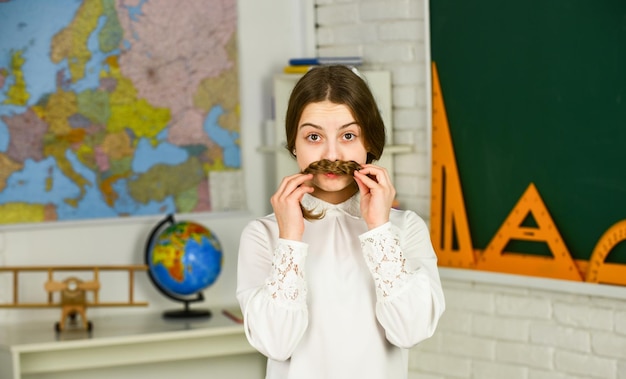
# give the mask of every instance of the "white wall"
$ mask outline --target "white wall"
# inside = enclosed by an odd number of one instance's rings
[[[472,275],[466,270],[444,269],[444,290],[447,302],[447,309],[434,336],[412,350],[410,365],[415,378],[462,378],[559,379],[563,378],[578,379],[589,378],[626,379],[626,289],[617,287],[599,286],[582,283],[499,274]]]
[[[186,219],[201,222],[215,232],[223,246],[225,255],[223,271],[214,286],[205,291],[206,303],[191,306],[213,307],[219,304],[235,304],[236,260],[240,232],[248,221],[270,211],[269,198],[274,183],[266,180],[265,167],[268,156],[257,151],[263,140],[263,122],[271,117],[272,73],[280,72],[290,57],[312,54],[312,36],[306,34],[304,30],[310,30],[311,12],[306,9],[312,5],[310,1],[270,0],[266,1],[240,0],[238,4],[239,65],[240,77],[242,156],[249,211],[233,214],[201,214],[175,215],[178,220]],[[151,229],[162,217],[158,216],[117,220],[58,223],[32,226],[0,226],[0,266],[142,264],[144,244]],[[137,276],[135,299],[150,302],[149,308],[96,308],[87,310],[89,316],[151,311],[181,307],[181,305],[164,298],[155,290],[145,274]],[[58,309],[0,309],[0,322],[7,323],[35,320],[57,320],[60,314]],[[38,295],[43,294],[42,281],[29,276],[20,280],[20,298],[26,301],[31,294]],[[116,278],[108,281],[106,276],[102,275],[102,294],[127,293],[127,282]],[[9,303],[12,298],[12,287],[10,274],[0,274],[0,303]]]

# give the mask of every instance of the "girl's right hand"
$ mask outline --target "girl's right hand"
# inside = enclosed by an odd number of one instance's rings
[[[301,241],[304,230],[304,220],[301,209],[300,203],[305,193],[312,193],[314,188],[304,183],[314,178],[312,174],[299,174],[284,177],[276,192],[270,199],[278,225],[279,231],[279,238]]]

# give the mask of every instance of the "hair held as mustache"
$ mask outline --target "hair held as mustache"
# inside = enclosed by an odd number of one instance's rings
[[[321,174],[330,173],[338,175],[348,175],[352,176],[354,172],[360,169],[361,165],[354,161],[343,161],[341,160],[331,161],[327,159],[323,159],[312,163],[301,172],[305,174]],[[318,220],[324,218],[324,212],[317,213],[313,213],[312,210],[307,209],[300,204],[303,216],[307,220]]]
[[[327,159],[323,159],[318,161],[313,162],[306,168],[301,172],[305,174],[331,173],[339,175],[351,175],[357,170],[361,168],[360,164],[354,161],[343,161],[341,160],[331,161]]]

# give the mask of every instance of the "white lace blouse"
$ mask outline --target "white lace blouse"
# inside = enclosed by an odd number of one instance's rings
[[[302,242],[278,239],[278,227],[273,214],[250,222],[242,233],[239,250],[237,296],[244,315],[244,325],[247,338],[256,349],[268,357],[267,379],[406,378],[408,369],[408,349],[432,335],[445,305],[434,252],[426,225],[413,211],[392,210],[389,223],[368,231],[359,209],[359,193],[342,204],[333,205],[306,194],[302,204],[315,212],[325,209],[325,218],[306,223]]]

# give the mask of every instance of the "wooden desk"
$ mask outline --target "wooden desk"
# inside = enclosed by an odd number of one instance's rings
[[[157,367],[162,375],[166,363],[185,361],[184,373],[179,366],[176,371],[180,377],[198,377],[188,362],[203,362],[201,375],[211,374],[204,369],[207,359],[218,358],[214,362],[230,361],[232,366],[240,371],[236,373],[223,368],[221,373],[228,372],[227,377],[264,377],[265,359],[252,348],[247,341],[241,324],[236,323],[222,315],[220,309],[214,309],[212,318],[196,320],[165,320],[158,314],[146,314],[93,319],[94,328],[91,334],[83,330],[70,328],[58,335],[54,330],[54,321],[11,325],[0,325],[0,379],[17,379],[29,377],[66,377],[73,372],[83,374],[88,373],[90,378],[101,372],[103,377],[112,377],[104,371],[117,368],[117,373],[129,373],[133,370],[145,373],[146,377],[156,377],[148,372],[150,366]],[[233,362],[233,357],[242,359]]]

